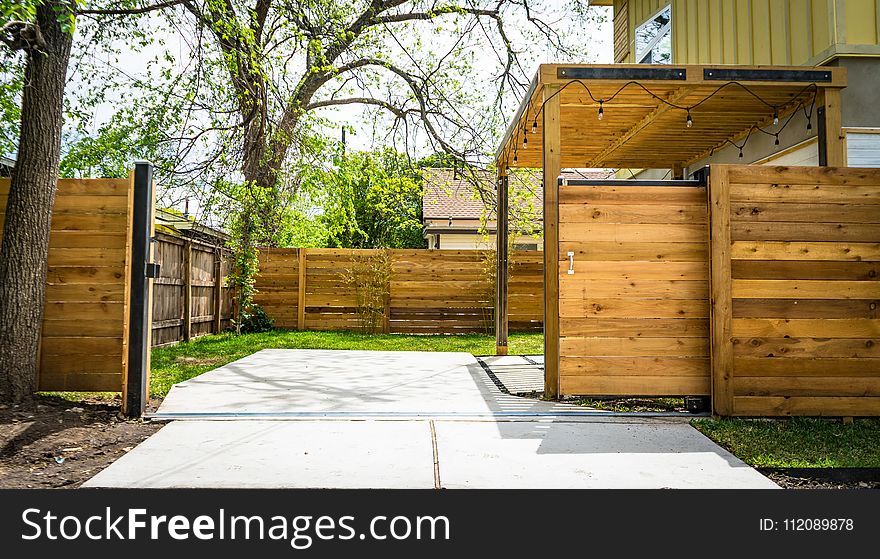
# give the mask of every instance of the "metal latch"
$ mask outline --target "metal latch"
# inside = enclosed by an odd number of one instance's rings
[[[159,277],[160,271],[160,264],[156,263],[146,263],[145,270],[145,277],[154,279]]]
[[[574,256],[575,252],[570,251],[566,253],[569,258],[570,262],[570,265],[568,270],[567,273],[569,275],[574,275]]]

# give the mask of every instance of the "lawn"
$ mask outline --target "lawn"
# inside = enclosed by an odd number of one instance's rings
[[[696,419],[691,422],[697,429],[747,463],[756,467],[787,468],[837,468],[880,467],[880,419],[859,419],[850,424],[844,424],[838,419],[794,418],[776,420],[719,419]]]
[[[207,371],[267,348],[411,351],[466,352],[478,355],[492,355],[495,350],[495,337],[484,335],[408,335],[392,334],[374,335],[350,332],[328,332],[275,330],[265,333],[237,335],[229,333],[212,336],[205,336],[189,342],[152,350],[151,361],[150,394],[155,397],[165,397],[173,384],[195,377]],[[539,333],[525,334],[511,334],[509,338],[510,354],[543,354],[543,335]]]

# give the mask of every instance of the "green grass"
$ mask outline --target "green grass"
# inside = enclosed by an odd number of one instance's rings
[[[880,419],[859,419],[848,425],[844,424],[839,420],[800,418],[776,420],[714,419],[696,419],[691,422],[697,429],[747,463],[756,467],[880,467]]]
[[[173,384],[195,377],[207,371],[267,348],[411,351],[466,352],[478,355],[494,355],[495,347],[494,337],[485,335],[401,335],[397,334],[375,335],[350,332],[327,332],[275,330],[265,333],[237,335],[229,333],[202,337],[189,342],[152,350],[150,390],[153,397],[165,397]],[[509,340],[509,350],[511,354],[543,354],[543,337],[541,333],[529,334],[511,334]]]

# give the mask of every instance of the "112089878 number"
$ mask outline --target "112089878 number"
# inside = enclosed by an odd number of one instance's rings
[[[843,518],[788,518],[783,521],[784,531],[852,531],[854,527],[853,519]]]

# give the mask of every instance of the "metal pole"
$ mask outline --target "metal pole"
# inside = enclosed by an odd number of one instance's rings
[[[827,132],[826,113],[824,105],[817,108],[817,127],[818,149],[818,166],[828,166],[828,149]]]
[[[496,302],[495,307],[496,355],[506,355],[508,351],[508,236],[508,177],[505,173],[498,180],[496,224]]]
[[[158,276],[158,266],[151,263],[151,241],[153,217],[153,168],[149,162],[136,162],[134,176],[133,211],[131,229],[131,267],[129,308],[128,365],[126,381],[126,397],[123,410],[126,416],[134,418],[143,416],[147,399],[147,380],[149,364],[149,342],[150,316],[148,305],[150,304],[150,283],[148,278]]]

